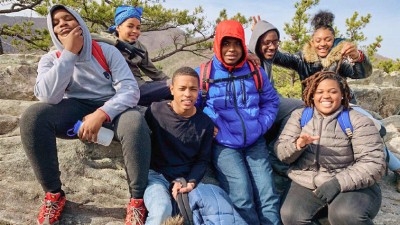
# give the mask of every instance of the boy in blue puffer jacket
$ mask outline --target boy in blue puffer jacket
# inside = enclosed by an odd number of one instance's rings
[[[209,66],[211,67],[209,79],[206,79],[209,87],[206,95],[202,98],[200,94],[196,105],[204,105],[204,111],[214,123],[214,132],[215,140],[212,151],[214,165],[217,171],[217,178],[221,186],[228,194],[240,215],[248,224],[280,224],[279,207],[279,197],[275,189],[272,178],[272,170],[269,162],[263,135],[271,126],[277,114],[279,101],[278,95],[270,83],[264,70],[260,69],[263,86],[258,90],[253,77],[249,75],[251,71],[247,58],[247,51],[244,38],[244,31],[242,25],[236,21],[227,20],[219,23],[217,27],[214,42],[214,56]],[[196,70],[200,75],[200,67]]]

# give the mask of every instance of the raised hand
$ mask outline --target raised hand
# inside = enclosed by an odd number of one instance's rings
[[[296,141],[296,146],[297,150],[301,150],[303,148],[307,145],[320,138],[319,136],[312,136],[308,134],[301,134],[297,140]]]
[[[350,42],[346,41],[345,40],[343,47],[341,51],[343,57],[351,57],[349,58],[353,61],[358,61],[360,57],[360,54],[358,50],[356,45]]]
[[[261,20],[260,15],[257,15],[257,18],[256,16],[252,16],[252,20],[253,20],[251,28],[251,31],[253,31],[255,26],[257,23],[257,22]]]
[[[63,35],[64,34],[59,34],[58,37],[61,43],[63,44],[64,48],[65,49],[75,54],[78,54],[82,48],[83,47],[84,39],[82,35],[82,30],[80,26],[76,26],[78,27],[73,28],[70,32]]]

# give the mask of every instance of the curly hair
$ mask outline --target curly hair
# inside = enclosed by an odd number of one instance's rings
[[[339,84],[340,90],[343,95],[343,98],[341,103],[345,109],[349,108],[349,103],[352,97],[351,96],[351,92],[347,82],[345,78],[334,72],[330,71],[320,71],[322,72],[318,72],[304,80],[302,83],[305,87],[304,91],[303,92],[303,99],[305,103],[306,106],[310,107],[314,107],[314,103],[313,98],[315,93],[318,86],[322,81],[327,79],[334,80]]]
[[[333,22],[335,17],[334,14],[328,11],[322,11],[322,10],[315,14],[311,22],[312,27],[314,27],[314,32],[321,28],[328,29],[331,31],[334,36],[335,36],[335,32],[333,28]]]

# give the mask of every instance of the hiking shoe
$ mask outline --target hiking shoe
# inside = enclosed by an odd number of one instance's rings
[[[143,199],[133,199],[133,197],[130,201],[130,202],[127,207],[127,213],[125,223],[125,225],[143,225],[145,222],[147,211],[145,207]]]
[[[59,223],[59,218],[64,207],[66,201],[66,197],[60,192],[55,194],[53,193],[47,192],[39,213],[38,217],[37,222],[38,225],[54,225]]]

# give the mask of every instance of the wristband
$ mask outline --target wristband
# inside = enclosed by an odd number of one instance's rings
[[[111,120],[108,114],[103,110],[99,108],[96,110],[98,110],[104,113],[106,117],[106,121],[103,122],[111,122]]]
[[[362,51],[360,50],[358,50],[359,54],[359,57],[357,61],[355,61],[359,63],[363,62],[365,57]]]
[[[358,50],[359,55],[358,56],[356,59],[354,59],[350,57],[349,56],[349,61],[352,63],[361,63],[364,59],[364,53],[363,55],[362,51]]]

